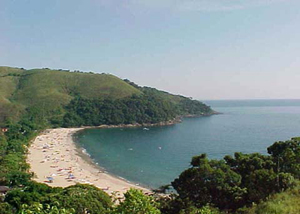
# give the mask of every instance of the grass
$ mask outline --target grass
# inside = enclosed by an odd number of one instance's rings
[[[27,70],[23,69],[6,67],[0,67],[0,126],[8,118],[15,120],[19,118],[23,111],[28,107],[35,107],[44,111],[49,111],[61,108],[69,103],[73,99],[76,94],[86,98],[94,99],[95,98],[111,98],[116,99],[142,93],[138,90],[117,77],[109,74],[100,74],[62,71],[58,70],[40,69]]]
[[[162,99],[163,99],[174,104],[177,104],[184,99],[185,99],[187,98],[179,95],[174,95],[164,91],[158,90],[154,88],[146,87],[145,86],[142,90],[145,92],[149,91],[150,92],[152,93],[150,94],[154,94]]]
[[[19,101],[27,105],[31,105],[32,103],[31,99],[36,101],[40,98],[49,97],[57,97],[63,103],[68,103],[73,97],[76,94],[86,98],[104,98],[102,97],[119,98],[129,96],[133,94],[140,93],[139,91],[122,80],[112,75],[106,74],[75,73],[41,69],[37,70],[30,70],[20,79],[20,90],[16,94],[14,98]]]
[[[276,194],[272,196],[266,201],[259,204],[250,209],[247,213],[248,214],[299,214],[300,212],[300,189],[299,187],[297,188],[280,193]]]
[[[178,105],[187,98],[151,88],[145,87],[135,87],[123,80],[110,74],[101,74],[81,72],[71,72],[64,70],[52,70],[47,68],[26,70],[22,68],[0,67],[0,126],[3,126],[5,121],[9,118],[16,122],[27,108],[34,109],[40,115],[49,117],[60,115],[61,118],[65,112],[64,107],[77,95],[87,99],[99,99],[108,98],[117,99],[127,97],[136,94],[151,94],[173,104]]]
[[[15,75],[20,75],[23,71],[20,69],[5,67],[0,67],[0,124],[8,118],[10,118],[14,120],[18,119],[23,109],[22,105],[20,105],[12,101],[11,99],[17,88],[19,81],[19,76],[12,76]]]

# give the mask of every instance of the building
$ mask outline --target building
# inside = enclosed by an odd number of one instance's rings
[[[9,187],[5,186],[0,186],[0,196],[3,195],[4,195],[11,189]]]
[[[1,128],[1,131],[4,133],[8,131],[8,128]]]

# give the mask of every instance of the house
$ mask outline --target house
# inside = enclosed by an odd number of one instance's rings
[[[1,128],[1,131],[4,133],[8,131],[8,128]]]
[[[11,189],[9,187],[5,186],[0,186],[0,196],[3,195],[4,195]]]

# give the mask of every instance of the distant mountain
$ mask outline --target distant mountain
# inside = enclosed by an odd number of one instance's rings
[[[126,116],[126,111],[130,111],[130,106],[126,110],[124,105],[130,105],[128,100],[134,97],[135,109],[143,114],[149,114],[146,116],[157,116],[157,121],[165,120],[175,116],[202,115],[209,115],[214,113],[209,107],[202,103],[182,96],[174,95],[148,87],[141,87],[127,80],[123,80],[110,74],[100,74],[75,71],[71,72],[67,70],[52,70],[47,68],[39,69],[26,70],[22,68],[0,67],[0,125],[4,125],[7,121],[17,121],[28,112],[38,116],[47,121],[56,121],[56,123],[61,124],[66,114],[73,108],[72,114],[81,114],[77,107],[75,109],[74,105],[78,105],[78,102],[70,102],[75,100],[88,101],[92,103],[94,108],[98,105],[98,110],[102,112],[99,102],[103,105],[104,101],[117,102],[123,102],[122,106],[110,113],[115,115],[115,111],[122,111],[122,114]],[[161,105],[155,105],[155,111],[144,106],[136,104],[141,97],[143,97],[144,105],[151,103],[163,102],[163,106],[168,106],[157,112]],[[93,114],[87,106],[86,114]],[[125,119],[117,121],[124,122],[129,121]],[[135,121],[134,116],[130,121]],[[112,123],[118,123],[111,119]],[[112,106],[117,106],[113,102]],[[164,114],[167,110],[169,114]],[[146,119],[148,122],[153,120]],[[81,125],[89,124],[86,122]],[[103,123],[107,120],[101,120]]]

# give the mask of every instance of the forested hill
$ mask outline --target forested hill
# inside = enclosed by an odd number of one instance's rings
[[[26,70],[22,68],[0,67],[0,126],[4,126],[9,121],[18,121],[25,115],[46,124],[50,124],[56,126],[72,126],[91,125],[133,123],[155,123],[173,119],[178,116],[197,115],[209,115],[214,113],[211,108],[200,102],[186,97],[171,94],[148,87],[141,87],[127,80],[122,80],[115,76],[108,74],[98,74],[91,72],[86,72],[62,70],[52,70],[47,68],[39,69]]]

